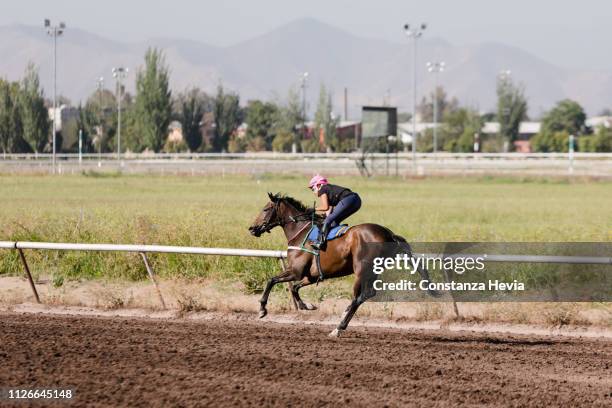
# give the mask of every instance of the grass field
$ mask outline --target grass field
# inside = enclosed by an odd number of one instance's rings
[[[266,192],[285,192],[311,205],[315,197],[304,187],[306,180],[301,177],[279,177],[264,175],[257,177],[172,177],[100,175],[93,174],[77,176],[0,176],[0,240],[20,240],[64,242],[132,243],[247,248],[285,249],[284,235],[277,230],[258,239],[250,236],[247,229],[267,200]],[[348,221],[352,224],[368,221],[383,224],[413,242],[424,241],[612,241],[612,182],[580,182],[486,178],[459,178],[414,180],[345,178],[339,177],[331,181],[350,187],[361,194],[364,204],[361,211]],[[137,255],[29,251],[28,256],[34,273],[50,276],[58,286],[66,279],[106,277],[136,280],[146,278],[146,271]],[[200,277],[224,280],[241,280],[247,291],[259,289],[264,278],[277,271],[276,261],[175,255],[152,255],[156,272],[165,277]],[[21,266],[14,251],[0,251],[0,274],[21,274]]]

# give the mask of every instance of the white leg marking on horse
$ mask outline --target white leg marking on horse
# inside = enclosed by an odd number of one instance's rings
[[[339,338],[341,334],[342,331],[336,328],[329,334],[329,337],[334,338]]]

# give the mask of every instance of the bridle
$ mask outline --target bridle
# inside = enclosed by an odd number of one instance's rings
[[[274,228],[278,226],[283,227],[289,223],[297,223],[301,221],[307,221],[307,218],[302,218],[307,216],[310,217],[309,213],[304,213],[293,216],[290,216],[286,219],[281,218],[279,215],[280,201],[278,201],[269,209],[273,209],[276,219],[273,221],[266,221],[260,225],[260,229],[261,233],[269,232]],[[287,241],[290,241],[296,237],[300,233],[305,229],[308,224],[307,224],[302,228],[290,239]]]

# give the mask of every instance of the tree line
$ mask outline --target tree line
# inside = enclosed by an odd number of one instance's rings
[[[439,114],[438,143],[440,150],[454,152],[473,152],[475,139],[479,137],[480,151],[489,152],[511,151],[515,149],[515,143],[521,139],[520,128],[521,122],[528,121],[528,103],[523,85],[515,83],[509,76],[499,76],[497,83],[497,111],[482,114],[475,108],[460,105],[456,98],[449,98],[443,88],[439,87],[429,95],[422,99],[417,110],[423,122],[433,122],[433,100],[437,101]],[[574,150],[586,152],[612,152],[612,128],[601,126],[594,129],[586,125],[586,115],[579,103],[569,99],[561,100],[549,111],[542,116],[540,130],[530,140],[531,149],[536,152],[568,152],[570,135],[575,136]],[[429,128],[419,138],[417,144],[418,151],[433,152],[433,131]],[[482,131],[485,122],[499,122],[498,134],[484,135]],[[610,116],[611,112],[605,111],[601,114]]]
[[[241,107],[239,95],[219,85],[215,94],[211,95],[196,87],[174,94],[170,88],[170,71],[162,51],[152,47],[145,53],[144,64],[136,72],[136,93],[132,95],[124,89],[97,89],[85,101],[74,108],[75,113],[63,122],[56,136],[57,152],[77,152],[81,137],[83,153],[108,153],[117,151],[118,128],[117,103],[121,97],[122,120],[121,127],[122,151],[181,152],[235,152],[268,150],[285,151],[322,151],[328,146],[340,148],[335,133],[337,121],[332,114],[331,95],[322,85],[320,102],[315,115],[315,135],[324,134],[324,139],[304,137],[304,114],[298,91],[292,88],[284,100],[272,101],[253,100]],[[37,68],[30,64],[22,81],[16,82],[0,81],[0,149],[5,153],[51,152],[52,133],[48,110],[52,103],[46,99],[40,87]],[[182,135],[179,140],[168,138],[171,121],[179,121]],[[70,101],[60,96],[58,105],[70,105]],[[239,128],[243,122],[247,124],[246,132],[240,135]]]
[[[322,84],[312,124],[307,133],[303,125],[307,121],[297,88],[291,89],[284,98],[273,101],[251,100],[241,107],[239,95],[219,85],[213,96],[196,87],[174,94],[170,88],[170,71],[161,50],[151,47],[145,54],[143,66],[136,71],[136,93],[132,95],[123,89],[98,89],[75,108],[76,113],[63,124],[56,137],[59,152],[77,152],[80,135],[84,153],[115,152],[117,148],[117,97],[121,95],[122,117],[122,149],[134,152],[236,152],[269,150],[314,152],[329,151],[344,152],[354,150],[356,134],[340,135],[338,131],[339,118],[333,114],[332,93]],[[490,152],[512,150],[521,136],[519,131],[520,123],[527,120],[528,102],[522,85],[514,83],[508,75],[497,79],[497,111],[482,115],[476,108],[461,105],[456,98],[450,98],[440,86],[422,100],[417,110],[423,122],[433,122],[433,100],[438,104],[438,150],[454,152],[473,152],[476,134],[480,137],[481,151]],[[47,109],[52,104],[44,98],[36,67],[29,63],[21,81],[11,82],[0,79],[0,148],[3,153],[49,152],[51,148],[51,125]],[[593,129],[586,126],[586,114],[576,101],[563,100],[543,116],[540,132],[531,139],[532,150],[540,152],[567,151],[569,134],[576,136],[575,151],[612,151],[612,129],[604,127]],[[433,129],[428,129],[418,136],[417,147],[419,151],[433,152]],[[482,135],[483,124],[494,120],[500,124],[498,135]],[[174,120],[181,124],[182,138],[169,138],[169,126]],[[402,113],[399,120],[408,121],[411,115]],[[400,142],[392,149],[403,149]],[[60,96],[60,103],[70,103]],[[242,123],[247,124],[246,129],[239,128]]]

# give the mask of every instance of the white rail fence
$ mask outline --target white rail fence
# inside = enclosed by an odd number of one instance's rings
[[[229,256],[274,258],[279,260],[281,270],[285,269],[285,260],[287,256],[287,251],[225,248],[188,247],[179,246],[145,245],[99,244],[28,242],[0,241],[0,249],[14,250],[18,252],[31,288],[37,303],[41,302],[36,288],[23,250],[87,251],[116,252],[123,252],[140,253],[149,277],[156,289],[162,307],[166,310],[166,305],[152,268],[147,257],[146,253],[167,253],[218,256]],[[612,265],[612,257],[598,256],[556,256],[487,254],[485,258],[483,254],[458,254],[456,255],[445,255],[444,258],[460,257],[484,257],[486,262],[527,263],[585,264]],[[426,257],[438,257],[442,254],[419,254]],[[454,303],[455,311],[458,315],[457,307]],[[297,309],[295,302],[293,306]],[[289,298],[293,301],[293,296]]]
[[[314,168],[326,173],[339,175],[359,175],[366,168],[373,174],[421,175],[438,174],[487,174],[576,175],[612,178],[612,153],[448,153],[417,153],[415,163],[410,153],[400,152],[396,154],[374,153],[364,155],[360,153],[301,153],[253,152],[242,153],[123,153],[119,159],[115,153],[94,154],[90,153],[79,155],[74,153],[57,155],[57,174],[77,174],[84,171],[116,171],[124,173],[199,174],[249,174],[265,172],[311,174]],[[48,154],[0,154],[0,172],[20,173],[52,171],[52,156]]]
[[[84,153],[80,155],[76,153],[58,153],[55,157],[59,160],[96,160],[101,159],[109,161],[126,160],[178,160],[251,159],[286,160],[321,159],[358,159],[363,158],[363,153],[359,152],[343,153],[295,153],[273,152],[223,153],[132,153],[122,153],[119,160],[116,153]],[[523,160],[528,159],[558,159],[565,160],[569,158],[569,153],[556,152],[544,153],[471,153],[449,152],[425,153],[416,153],[417,159],[434,158],[446,159],[450,158],[463,159],[469,158]],[[8,153],[0,155],[0,160],[11,161],[52,161],[52,154],[46,153]],[[576,159],[589,159],[612,160],[612,152],[575,152],[572,156]],[[367,153],[367,157],[384,158],[391,156],[397,156],[402,159],[412,160],[412,152],[384,153]]]
[[[280,266],[284,271],[285,265],[286,251],[265,250],[222,248],[189,247],[175,246],[149,245],[96,244],[61,243],[0,241],[0,249],[16,250],[19,255],[32,291],[37,302],[41,302],[36,288],[23,250],[46,250],[69,251],[90,251],[113,252],[123,252],[140,253],[149,277],[156,289],[162,308],[167,309],[166,304],[146,254],[151,253],[166,253],[219,256],[230,256],[275,258],[279,260]]]

